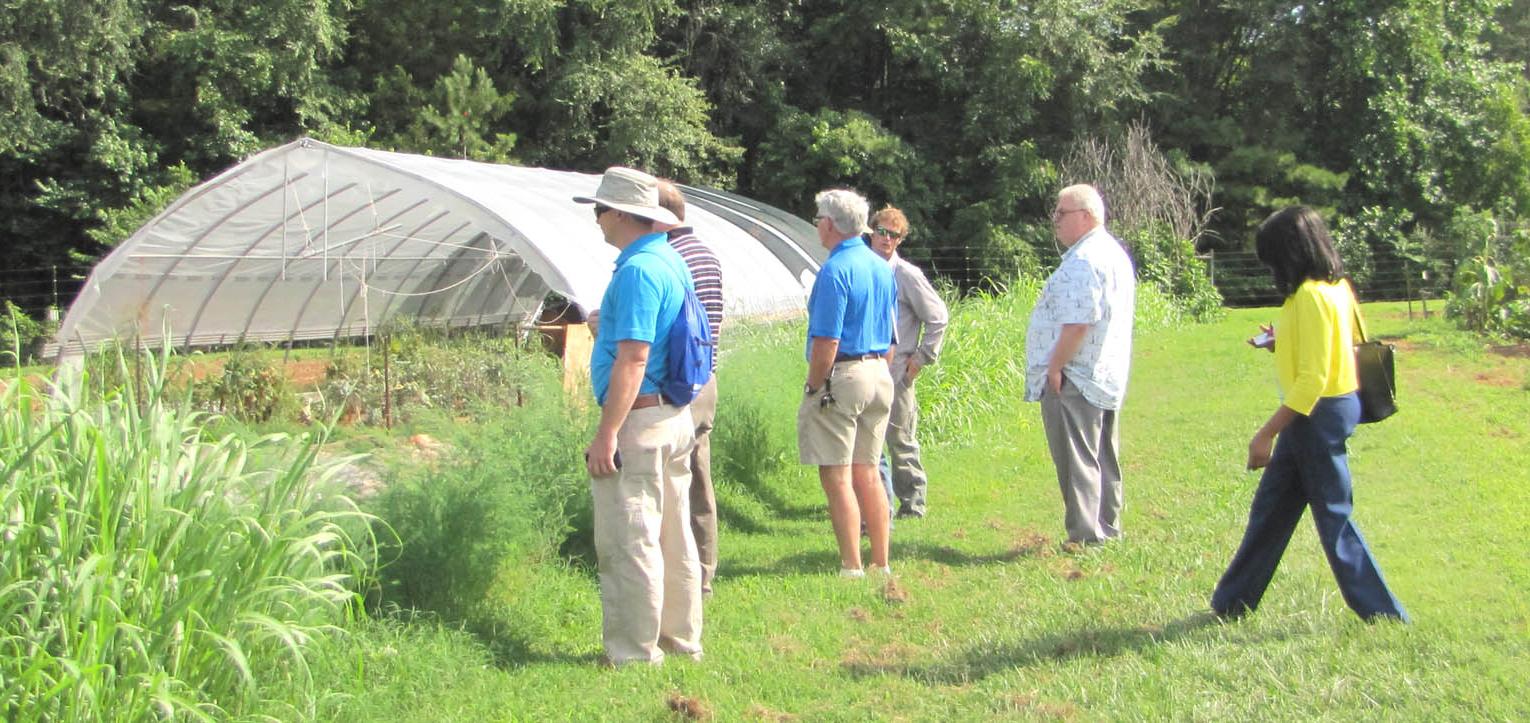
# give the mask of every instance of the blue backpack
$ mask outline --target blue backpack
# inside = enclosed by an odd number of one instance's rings
[[[675,406],[683,406],[691,403],[711,377],[713,362],[714,346],[705,309],[692,286],[686,284],[684,298],[680,312],[670,329],[668,337],[668,356],[665,376],[660,385],[660,392],[664,399]]]

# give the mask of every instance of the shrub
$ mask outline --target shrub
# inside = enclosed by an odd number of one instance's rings
[[[452,449],[438,464],[414,470],[385,490],[373,506],[380,519],[397,535],[398,544],[387,547],[383,572],[383,604],[433,612],[448,620],[467,622],[475,627],[502,624],[492,600],[503,597],[492,590],[504,568],[526,566],[557,559],[565,545],[588,550],[592,539],[587,478],[581,453],[591,431],[589,411],[566,404],[561,396],[559,371],[550,362],[526,382],[539,402],[521,407],[508,406],[500,399],[485,399],[495,412],[450,441]]]
[[[752,399],[735,399],[719,407],[716,428],[712,435],[714,474],[717,479],[726,479],[760,496],[763,492],[769,479],[795,459],[785,447],[772,438],[765,410]]]
[[[196,399],[210,410],[227,414],[246,422],[264,422],[272,420],[280,409],[293,406],[294,401],[281,368],[273,361],[260,355],[258,350],[250,348],[238,348],[228,354],[219,375],[209,377],[198,384],[195,391]]]
[[[1517,281],[1514,269],[1483,256],[1478,256],[1462,264],[1455,273],[1455,289],[1447,303],[1447,313],[1456,318],[1463,327],[1475,331],[1530,339],[1530,288]]]
[[[1520,227],[1501,234],[1494,224],[1485,228],[1486,234],[1476,239],[1475,246],[1477,253],[1460,264],[1453,277],[1453,289],[1447,302],[1447,314],[1455,318],[1464,328],[1483,333],[1530,339],[1530,228]]]
[[[90,394],[80,368],[62,367],[51,390],[31,390],[19,373],[0,395],[0,581],[0,709],[9,720],[228,719],[286,707],[262,696],[267,684],[314,699],[305,656],[311,639],[333,632],[353,611],[354,589],[369,567],[344,525],[363,516],[353,509],[325,510],[318,505],[320,472],[313,463],[325,432],[293,439],[274,434],[250,445],[232,437],[203,439],[205,416],[170,404],[164,394],[168,354],[147,365],[144,397],[128,384],[99,397]],[[261,449],[277,456],[276,464],[259,468],[248,461]],[[116,376],[126,378],[126,361],[118,355]]]
[[[35,320],[7,299],[0,308],[0,364],[27,363],[36,360],[38,344],[53,333],[53,324],[49,322],[40,322]]]
[[[1153,285],[1188,319],[1196,321],[1209,321],[1219,317],[1222,312],[1222,295],[1212,283],[1206,262],[1197,258],[1192,242],[1175,234],[1167,225],[1158,223],[1140,228],[1126,237],[1135,261],[1140,287]]]
[[[494,417],[500,404],[524,405],[532,378],[555,361],[539,350],[529,349],[513,337],[500,337],[474,333],[450,337],[443,330],[421,327],[405,321],[390,324],[364,356],[353,354],[337,357],[330,365],[320,389],[319,417],[336,414],[345,422],[382,424],[385,394],[394,419],[407,421],[416,410],[433,409],[456,415],[484,413]]]

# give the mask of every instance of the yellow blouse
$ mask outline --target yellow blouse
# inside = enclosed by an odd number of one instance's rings
[[[1358,390],[1353,349],[1354,293],[1347,281],[1335,283],[1307,280],[1283,304],[1277,321],[1275,354],[1278,382],[1283,392],[1283,404],[1304,416],[1310,414],[1319,398],[1343,395]]]

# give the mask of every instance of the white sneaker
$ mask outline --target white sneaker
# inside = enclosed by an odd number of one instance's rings
[[[874,573],[878,573],[881,577],[892,577],[890,566],[877,566],[873,565],[871,569]]]
[[[839,573],[840,578],[853,579],[865,578],[865,573],[864,569],[850,569],[842,568]]]

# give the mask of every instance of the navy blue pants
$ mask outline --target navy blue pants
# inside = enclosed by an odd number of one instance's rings
[[[1237,616],[1256,610],[1306,506],[1312,510],[1320,541],[1347,605],[1366,621],[1378,616],[1408,620],[1405,610],[1389,589],[1360,532],[1352,520],[1352,484],[1347,462],[1346,442],[1358,421],[1360,404],[1354,394],[1320,399],[1310,415],[1297,418],[1278,436],[1269,466],[1265,469],[1252,502],[1248,524],[1242,543],[1212,596],[1212,609],[1222,616]]]

